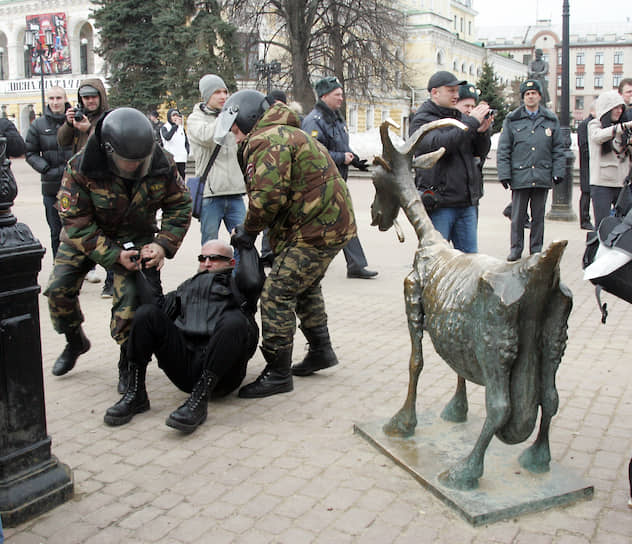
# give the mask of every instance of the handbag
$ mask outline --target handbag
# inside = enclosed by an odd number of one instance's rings
[[[221,145],[217,144],[215,147],[207,165],[201,177],[189,177],[186,182],[186,185],[191,195],[192,201],[192,216],[197,219],[200,219],[202,209],[204,189],[209,172],[219,152]]]

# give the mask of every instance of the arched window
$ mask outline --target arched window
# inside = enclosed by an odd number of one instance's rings
[[[438,50],[436,53],[436,63],[439,67],[440,66],[444,65],[445,59],[445,55],[443,51],[442,50]]]
[[[89,23],[85,23],[81,28],[79,36],[80,38],[80,57],[79,70],[81,74],[88,74],[94,72],[94,35],[92,27]]]

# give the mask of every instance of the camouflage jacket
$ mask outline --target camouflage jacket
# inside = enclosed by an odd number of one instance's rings
[[[89,256],[92,260],[106,268],[110,267],[116,262],[125,242],[133,242],[137,248],[152,241],[163,246],[167,258],[173,258],[189,227],[191,218],[191,198],[178,174],[172,158],[156,145],[149,174],[140,181],[131,182],[115,176],[109,172],[105,155],[101,152],[93,134],[82,151],[69,160],[57,198],[57,204],[63,225],[62,240]],[[158,209],[162,210],[160,230],[157,225],[156,214]]]
[[[351,200],[348,190],[327,150],[315,139],[299,129],[300,122],[296,114],[282,104],[277,104],[269,109],[257,123],[244,143],[243,154],[249,203],[246,219],[244,225],[246,231],[254,235],[268,226],[271,246],[278,255],[286,246],[311,246],[323,248],[343,247],[357,232]]]

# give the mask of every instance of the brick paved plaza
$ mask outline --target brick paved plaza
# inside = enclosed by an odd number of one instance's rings
[[[627,506],[627,464],[632,452],[632,397],[629,347],[632,310],[629,305],[606,294],[610,312],[607,325],[602,326],[591,285],[582,281],[580,263],[585,236],[576,223],[546,221],[545,243],[557,238],[570,241],[562,263],[562,280],[573,290],[574,306],[569,322],[569,342],[557,378],[561,407],[551,426],[552,458],[582,475],[596,489],[593,500],[475,529],[354,432],[352,424],[389,417],[400,407],[406,391],[409,344],[401,282],[408,272],[417,241],[409,224],[401,217],[408,239],[399,245],[394,232],[381,233],[370,225],[369,207],[374,191],[368,178],[353,178],[350,182],[361,239],[371,267],[380,271],[377,280],[347,280],[343,255],[337,256],[323,282],[331,334],[341,365],[308,378],[295,378],[294,392],[257,400],[239,399],[235,394],[210,404],[208,421],[189,437],[165,426],[166,416],[186,399],[152,363],[147,374],[151,409],[123,427],[111,428],[102,423],[104,411],[119,398],[115,390],[118,348],[109,335],[109,300],[100,299],[102,284],[84,284],[81,300],[92,349],[80,358],[74,371],[57,379],[50,369],[66,340],[52,330],[45,298],[40,296],[43,359],[48,429],[53,441],[53,453],[74,471],[75,499],[4,534],[10,544],[135,543],[286,543],[415,543],[620,544],[632,542],[632,511]],[[489,182],[480,209],[479,250],[503,259],[509,252],[509,222],[500,213],[510,196],[498,183]],[[50,240],[39,188],[39,178],[21,158],[12,162],[20,192],[13,211],[49,249]],[[421,376],[418,410],[439,410],[450,397],[456,382],[454,373],[435,354],[429,339],[424,340],[426,366]],[[195,219],[180,252],[164,267],[163,282],[168,290],[194,273],[199,246],[199,223]],[[469,384],[470,413],[484,415],[483,388]],[[253,380],[264,366],[259,351],[250,363],[247,381]],[[44,287],[53,264],[48,248],[38,282]],[[304,353],[304,339],[298,331],[293,359],[298,362]],[[514,446],[516,459],[525,445]]]

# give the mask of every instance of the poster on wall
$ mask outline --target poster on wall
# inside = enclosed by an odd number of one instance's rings
[[[71,72],[70,52],[66,27],[66,13],[50,13],[46,14],[30,15],[26,16],[26,28],[30,31],[35,31],[39,33],[37,40],[40,45],[31,49],[31,55],[30,59],[31,67],[31,73],[39,75],[43,72],[45,75],[50,74],[62,74]],[[52,33],[52,44],[46,45],[45,33],[49,29]],[[38,46],[42,49],[42,66],[40,66],[40,57],[37,51]]]

